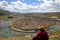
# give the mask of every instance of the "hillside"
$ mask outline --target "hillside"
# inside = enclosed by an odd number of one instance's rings
[[[9,15],[11,13],[8,11],[4,10],[0,10],[0,16],[3,15]]]
[[[32,40],[32,36],[19,36],[21,37],[16,36],[15,37],[5,38],[0,38],[0,40]],[[55,33],[52,34],[54,35],[49,36],[49,40],[60,40],[60,31],[59,31]]]
[[[11,27],[17,28],[16,29],[24,29],[24,31],[27,31],[27,30],[25,30],[25,29],[28,29],[28,31],[30,31],[31,32],[31,30],[29,30],[29,29],[35,29],[35,27],[39,27],[40,26],[40,24],[46,25],[45,26],[49,26],[49,27],[47,27],[48,29],[47,31],[50,30],[49,32],[50,32],[50,35],[49,35],[50,36],[50,40],[60,40],[60,31],[57,30],[60,30],[60,21],[56,21],[56,20],[51,20],[51,18],[50,18],[51,16],[56,16],[56,17],[59,17],[57,19],[60,19],[60,12],[53,12],[53,13],[36,13],[34,14],[33,12],[32,14],[20,14],[20,13],[18,13],[17,12],[15,13],[15,12],[9,12],[4,10],[0,10],[0,20],[5,20],[5,21],[0,22],[0,40],[31,40],[33,36],[30,35],[34,35],[35,33],[23,33],[23,30],[22,33],[20,31],[14,30],[14,29],[12,30],[12,28]],[[12,21],[11,19],[7,19],[9,17],[9,15],[13,15]],[[11,26],[10,24],[12,24]],[[28,37],[26,37],[28,35]],[[18,14],[16,15],[16,14]],[[31,18],[31,17],[33,17]],[[24,35],[22,36],[22,35]],[[51,28],[50,28],[51,27]],[[24,37],[24,38],[23,37]]]

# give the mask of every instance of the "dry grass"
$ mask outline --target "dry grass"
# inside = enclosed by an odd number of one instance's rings
[[[0,16],[0,21],[3,20],[7,20],[8,16],[9,15],[4,15],[6,16]]]
[[[11,37],[9,38],[0,38],[0,40],[32,40],[32,37]],[[60,40],[60,34],[56,35],[53,35],[49,37],[49,40]]]
[[[32,40],[32,37],[11,37],[9,38],[0,38],[0,40]]]

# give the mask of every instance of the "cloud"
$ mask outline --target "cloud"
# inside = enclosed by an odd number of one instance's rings
[[[52,8],[56,11],[60,12],[60,0],[56,0],[55,3],[51,4],[53,5]]]
[[[8,6],[8,3],[6,1],[2,1],[1,3],[0,1],[0,7],[3,8],[4,8]]]
[[[55,12],[59,11],[60,13],[60,0],[57,0],[53,2],[52,0],[42,0],[43,1],[45,2],[41,4],[36,6],[29,5],[25,3],[23,3],[19,0],[10,2],[10,4],[5,0],[4,1],[0,1],[0,9],[7,10],[13,12],[20,12],[25,13],[30,12],[28,13],[35,12],[54,12],[55,10]],[[39,0],[37,0],[39,1],[41,1]]]

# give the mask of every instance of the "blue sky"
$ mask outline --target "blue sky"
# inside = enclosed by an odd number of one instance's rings
[[[60,0],[0,0],[0,9],[1,9],[13,12],[20,12],[24,13],[37,12],[60,12]]]
[[[45,3],[41,0],[40,1],[34,0],[30,1],[32,0],[22,0],[20,1],[29,5],[34,5],[32,6],[40,5],[41,3]]]
[[[29,5],[33,5],[34,6],[44,3],[44,1],[42,0],[18,0]],[[4,0],[6,1],[9,3],[13,1],[18,1],[16,0]],[[55,0],[51,0],[53,2],[55,2]],[[0,1],[4,1],[2,0],[0,0]],[[46,1],[50,1],[50,0],[48,0]]]

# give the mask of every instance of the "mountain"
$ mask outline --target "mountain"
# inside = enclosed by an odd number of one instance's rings
[[[11,13],[8,11],[4,10],[0,10],[0,15],[9,15]]]
[[[0,15],[21,15],[23,13],[16,12],[12,12],[5,10],[0,10]]]
[[[38,13],[39,12],[35,13],[36,12],[30,13],[24,13],[16,12],[12,12],[5,10],[1,10],[0,8],[0,15],[11,15],[9,14],[16,15],[27,14],[27,15],[36,14],[47,15],[55,15],[53,14],[58,15],[59,14],[60,16],[60,12],[48,12],[42,13],[44,12]]]

